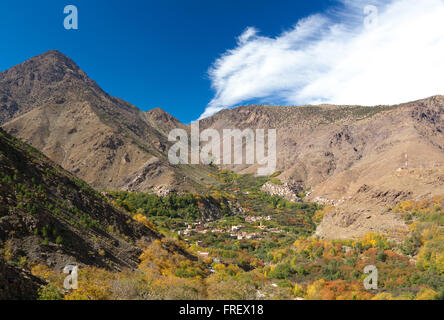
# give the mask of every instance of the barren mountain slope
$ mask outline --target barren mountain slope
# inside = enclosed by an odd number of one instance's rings
[[[39,278],[34,276],[28,271],[16,266],[6,263],[2,257],[0,257],[0,300],[34,300],[38,298],[38,290],[47,283]]]
[[[127,214],[113,207],[108,201],[85,183],[55,164],[38,151],[9,135],[0,128],[0,246],[5,257],[9,258],[11,263],[16,263],[22,259],[29,263],[41,263],[58,270],[69,264],[88,265],[114,270],[137,267],[142,250],[134,245],[138,240],[149,242],[160,237],[158,233],[136,222]]]
[[[181,126],[178,121],[160,109],[144,112],[121,99],[112,97],[99,88],[72,60],[57,51],[50,51],[42,55],[35,57],[0,74],[0,124],[9,132],[42,151],[53,160],[97,188],[147,190],[162,184],[168,187],[193,190],[201,185],[200,179],[209,179],[205,168],[201,168],[202,173],[184,179],[188,168],[170,166],[165,154],[168,146],[167,134],[172,127]],[[151,172],[145,172],[146,167],[151,167]]]
[[[200,129],[211,128],[221,129],[228,128],[277,129],[277,169],[283,171],[278,178],[284,181],[295,181],[301,183],[306,189],[312,188],[308,199],[326,203],[336,204],[336,208],[328,213],[318,230],[318,236],[332,238],[361,236],[364,232],[375,231],[398,234],[405,230],[405,225],[394,216],[387,212],[387,208],[402,200],[427,197],[444,192],[444,97],[437,96],[431,98],[396,106],[363,107],[353,106],[315,106],[293,107],[250,106],[223,111],[201,122]],[[256,166],[241,165],[230,168],[242,172],[256,172]],[[408,168],[404,168],[405,164],[405,153],[408,157]]]

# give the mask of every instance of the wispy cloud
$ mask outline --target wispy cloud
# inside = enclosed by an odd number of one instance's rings
[[[215,95],[200,118],[207,117],[222,109],[231,107],[248,101],[255,100],[265,103],[295,105],[324,103],[373,105],[398,103],[444,93],[444,0],[366,0],[341,0],[337,6],[325,13],[313,15],[301,20],[292,28],[276,37],[262,36],[257,29],[249,27],[238,37],[236,48],[229,50],[216,60],[210,69],[209,75]],[[373,5],[378,8],[378,20],[373,19],[363,9],[369,5]],[[365,25],[364,21],[374,23]]]

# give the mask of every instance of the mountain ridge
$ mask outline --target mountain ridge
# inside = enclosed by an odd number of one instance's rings
[[[370,230],[400,234],[406,227],[385,209],[405,199],[420,199],[444,192],[443,176],[444,160],[444,96],[433,97],[392,106],[377,106],[373,107],[324,105],[316,106],[246,106],[223,110],[210,117],[200,121],[200,129],[277,129],[277,178],[306,190],[308,200],[331,205],[335,208],[327,213],[318,233],[319,237],[358,237]],[[167,155],[169,147],[168,134],[173,128],[191,129],[160,108],[145,112],[119,98],[115,98],[106,93],[71,60],[57,51],[50,51],[0,74],[0,123],[6,130],[36,147],[57,163],[99,189],[114,189],[155,192],[160,189],[163,193],[176,192],[206,192],[206,186],[218,183],[211,176],[214,171],[211,166],[170,165]],[[259,165],[223,166],[239,173],[255,173]],[[405,167],[405,154],[410,164]]]
[[[297,182],[308,191],[308,200],[314,201],[334,206],[318,229],[318,236],[330,238],[339,237],[344,238],[361,236],[369,231],[397,233],[405,228],[395,215],[388,219],[391,215],[386,209],[400,201],[414,199],[423,199],[443,192],[444,162],[444,138],[443,134],[444,116],[444,96],[434,96],[429,98],[393,106],[366,107],[352,106],[326,106],[282,107],[274,108],[258,106],[243,107],[232,110],[225,110],[201,122],[201,129],[211,128],[220,129],[230,127],[242,129],[248,128],[277,129],[277,169],[281,173],[276,177],[285,182]],[[228,168],[241,173],[250,173],[255,171],[257,166],[242,165]],[[405,168],[405,154],[408,158],[408,168]]]
[[[165,151],[169,143],[166,128],[178,125],[178,121],[171,116],[156,109],[146,112],[119,98],[115,98],[106,93],[77,66],[73,61],[57,51],[50,51],[42,55],[37,56],[0,74],[0,91],[2,104],[0,110],[0,123],[6,130],[41,150],[50,158],[97,188],[102,189],[125,188],[125,182],[128,177],[137,173],[149,162],[156,162],[164,164],[156,167],[156,174],[149,176],[153,183],[146,183],[132,186],[135,190],[146,191],[159,184],[177,185],[177,181],[182,182],[188,168],[176,168],[169,165]],[[199,187],[199,183],[189,183],[183,189],[195,190],[193,186]],[[195,179],[209,179],[206,173],[201,175],[197,174]]]

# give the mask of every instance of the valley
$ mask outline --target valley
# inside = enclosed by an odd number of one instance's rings
[[[143,111],[122,99],[110,96],[69,58],[54,49],[0,73],[0,173],[0,299],[82,300],[231,299],[237,300],[276,299],[293,300],[444,299],[444,97],[438,96],[393,106],[245,106],[223,111],[200,121],[200,133],[205,130],[276,130],[277,171],[258,177],[258,163],[227,165],[223,160],[227,150],[222,150],[220,163],[171,163],[167,155],[173,144],[168,137],[172,130],[179,129],[187,135],[193,131],[192,125],[185,125],[161,109]],[[68,290],[63,286],[65,265],[79,265],[79,290]],[[377,290],[366,290],[363,285],[367,265],[376,265],[380,276]],[[201,147],[212,148],[213,140]]]

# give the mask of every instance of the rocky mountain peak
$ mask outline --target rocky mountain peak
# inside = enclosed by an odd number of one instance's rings
[[[60,105],[64,103],[68,95],[80,97],[88,92],[94,91],[103,93],[96,83],[89,78],[86,73],[82,71],[76,63],[72,60],[58,51],[52,50],[34,57],[5,71],[0,74],[0,124],[3,124],[22,114],[40,106],[53,104]]]
[[[0,82],[5,83],[19,87],[32,84],[36,82],[42,82],[46,84],[62,81],[67,76],[72,76],[84,80],[88,80],[86,75],[73,60],[56,50],[52,50],[43,54],[33,57],[21,64],[15,66],[1,73],[0,74]]]

